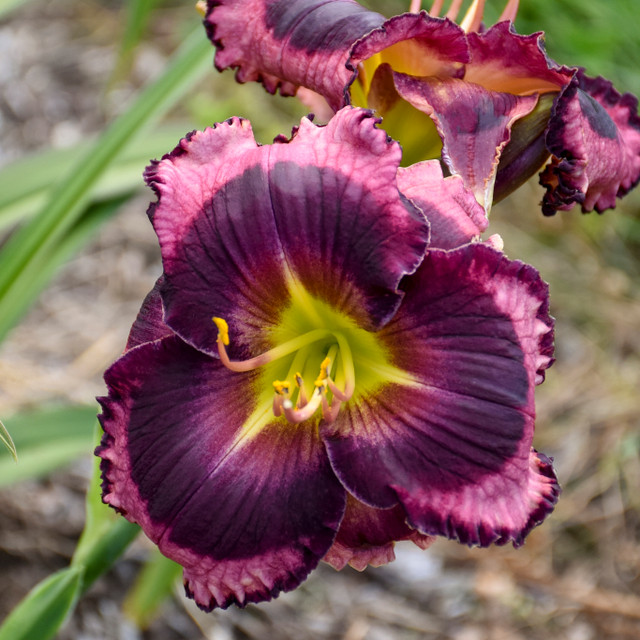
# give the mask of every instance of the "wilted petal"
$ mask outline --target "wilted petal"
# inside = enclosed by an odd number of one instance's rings
[[[269,347],[269,334],[290,302],[292,280],[301,285],[306,291],[367,328],[379,326],[393,314],[403,295],[396,290],[400,279],[418,266],[428,239],[428,226],[421,212],[397,191],[396,174],[401,152],[399,146],[374,125],[378,122],[365,110],[347,108],[338,113],[326,127],[317,127],[305,118],[290,142],[258,147],[247,122],[234,119],[184,139],[176,150],[148,169],[145,178],[158,194],[159,200],[149,211],[160,242],[165,276],[162,292],[166,323],[190,344],[205,352],[215,353],[217,332],[211,316],[226,318],[232,330],[234,357],[247,357]]]
[[[447,536],[471,545],[522,543],[525,535],[551,511],[560,491],[549,463],[531,451],[534,423],[534,386],[552,361],[552,321],[547,312],[548,289],[534,269],[519,262],[512,262],[488,246],[472,244],[451,252],[429,251],[418,272],[407,281],[406,297],[396,317],[378,334],[388,344],[391,363],[408,374],[405,382],[397,375],[377,391],[347,406],[332,428],[326,426],[324,435],[335,472],[354,497],[382,509],[401,503],[408,515],[408,524],[426,534]]]
[[[400,191],[422,209],[430,225],[430,246],[442,249],[454,249],[475,239],[487,228],[488,220],[485,211],[475,198],[472,192],[466,188],[460,175],[443,178],[441,166],[438,161],[426,161],[398,170],[398,184]]]
[[[223,368],[217,361],[189,347],[175,336],[131,348],[105,375],[111,395],[102,399],[104,438],[96,453],[102,458],[103,500],[140,526],[164,554],[183,565],[186,589],[204,609],[265,600],[297,586],[317,564],[332,544],[345,507],[345,492],[333,474],[314,426],[294,427],[277,422],[260,401],[254,386],[256,374],[237,375]]]
[[[548,188],[543,200],[543,214],[552,215],[558,210],[568,210],[576,203],[581,204],[583,213],[595,209],[599,212],[615,207],[617,197],[622,197],[637,184],[640,178],[640,122],[637,99],[630,94],[620,95],[606,79],[600,77],[592,80],[579,70],[571,84],[559,98],[547,132],[547,146],[553,155],[552,161],[541,175],[540,182]]]
[[[369,565],[377,567],[395,560],[394,541],[411,540],[422,549],[426,549],[436,538],[424,535],[407,526],[405,512],[399,505],[390,509],[377,509],[368,506],[348,495],[346,511],[334,543],[323,560],[339,571],[348,564],[357,570],[362,571]]]
[[[393,72],[394,83],[399,95],[414,107],[430,116],[436,125],[443,143],[442,158],[452,173],[462,177],[465,185],[472,190],[478,202],[488,210],[491,205],[496,169],[501,151],[508,141],[512,124],[533,110],[538,96],[519,96],[486,90],[479,85],[456,79],[419,78]]]
[[[344,89],[354,74],[346,66],[351,46],[364,35],[384,22],[384,17],[366,9],[351,0],[209,0],[205,25],[210,38],[217,48],[215,63],[218,70],[237,68],[237,78],[239,82],[260,81],[271,94],[279,88],[283,95],[293,95],[297,87],[302,85],[323,95],[335,111],[344,105]]]

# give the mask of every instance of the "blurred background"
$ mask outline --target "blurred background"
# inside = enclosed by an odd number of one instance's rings
[[[0,448],[0,620],[42,578],[68,564],[84,522],[84,494],[91,471],[96,396],[105,393],[101,372],[120,354],[141,301],[161,271],[158,246],[145,212],[152,195],[142,184],[141,173],[150,159],[169,151],[186,132],[238,114],[251,119],[258,139],[265,143],[293,126],[306,111],[296,100],[268,96],[259,85],[236,86],[231,72],[217,74],[195,7],[172,1],[0,0],[0,244],[23,228],[53,239],[31,250],[30,278],[18,281],[0,317],[0,417],[16,441],[20,462],[16,466],[8,452]],[[183,597],[179,579],[170,599],[143,603],[130,589],[153,550],[141,536],[111,571],[96,581],[58,637],[64,640],[296,639],[609,640],[640,638],[640,192],[633,193],[604,215],[569,212],[546,219],[538,212],[542,190],[535,179],[492,211],[490,231],[504,236],[506,254],[533,264],[550,284],[552,313],[556,318],[556,362],[538,391],[536,448],[553,457],[564,491],[553,515],[529,536],[524,548],[469,549],[441,539],[425,553],[400,543],[395,564],[359,573],[348,568],[339,573],[323,564],[298,590],[263,605],[204,614]],[[522,0],[516,27],[521,34],[545,29],[548,53],[559,63],[586,67],[590,75],[606,75],[621,92],[640,93],[640,17],[636,0]],[[56,208],[56,192],[82,154],[107,155],[116,134],[91,148],[101,131],[136,111],[141,119],[121,128],[118,153],[107,172],[86,179],[67,225],[48,234],[35,226],[43,210]],[[181,45],[186,62],[172,91],[158,90],[140,107],[139,95],[148,84],[161,84]],[[388,16],[406,10],[408,3],[381,1],[367,3]],[[504,3],[488,0],[486,24],[494,22]]]

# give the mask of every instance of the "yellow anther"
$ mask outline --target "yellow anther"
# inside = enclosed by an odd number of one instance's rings
[[[324,378],[318,377],[314,383],[314,386],[318,389],[322,389],[326,388],[326,383]]]
[[[275,391],[278,395],[284,395],[289,393],[290,389],[290,384],[287,380],[283,381],[277,380],[273,382],[273,386]]]
[[[204,0],[200,0],[196,3],[195,7],[196,11],[203,17],[205,17],[207,9],[207,5],[205,1]]]
[[[301,374],[300,372],[296,372],[295,375],[295,382],[298,388],[302,387],[303,383],[303,379]]]
[[[229,328],[227,323],[224,319],[217,317],[213,317],[212,320],[216,326],[218,330],[218,339],[221,341],[223,345],[228,346],[229,344]]]
[[[319,378],[325,379],[324,378],[328,377],[328,373],[327,370],[331,363],[331,359],[327,356],[322,362],[320,366],[320,371]]]

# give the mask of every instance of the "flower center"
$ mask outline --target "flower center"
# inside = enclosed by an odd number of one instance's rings
[[[245,360],[230,360],[225,348],[230,344],[228,323],[223,319],[215,316],[213,321],[218,329],[217,345],[221,363],[230,370],[237,372],[245,372],[257,369],[271,363],[293,355],[286,379],[273,381],[273,414],[277,417],[283,416],[291,423],[297,424],[309,419],[320,409],[324,421],[331,423],[335,421],[341,405],[352,397],[355,389],[355,371],[353,358],[348,341],[342,333],[325,329],[314,329],[291,339],[253,358]],[[309,369],[315,359],[317,375],[312,386],[305,383],[305,378],[301,372]],[[334,380],[334,374],[340,375],[342,389]],[[321,362],[318,354],[324,354]]]

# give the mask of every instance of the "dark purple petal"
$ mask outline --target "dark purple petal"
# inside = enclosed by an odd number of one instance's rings
[[[400,502],[407,513],[409,525],[425,534],[446,536],[470,545],[521,543],[528,532],[550,512],[560,492],[550,465],[531,450],[534,427],[534,387],[552,360],[552,321],[547,311],[548,288],[533,268],[510,260],[488,246],[472,244],[451,252],[429,251],[418,272],[407,280],[405,301],[393,320],[377,334],[388,346],[391,363],[408,375],[405,382],[395,377],[377,391],[348,404],[332,427],[326,426],[323,433],[334,469],[350,493],[363,502],[379,508],[390,508]]]
[[[131,349],[105,373],[110,395],[100,400],[104,411],[100,418],[106,435],[96,453],[102,458],[103,500],[139,525],[164,554],[183,565],[186,590],[203,609],[267,600],[284,590],[294,589],[320,561],[332,544],[345,508],[345,492],[333,473],[313,422],[297,427],[280,423],[256,405],[255,374],[235,374],[223,368],[217,361],[189,347],[177,337],[169,337]]]
[[[543,214],[552,215],[558,210],[568,210],[576,203],[580,203],[583,213],[595,209],[599,212],[615,207],[617,197],[622,197],[640,181],[640,122],[637,99],[630,94],[620,95],[607,80],[601,77],[594,79],[588,77],[580,70],[558,100],[550,121],[546,139],[547,147],[554,157],[540,177],[540,183],[548,189],[543,200]]]
[[[368,506],[348,495],[346,511],[333,545],[323,560],[339,571],[348,564],[357,570],[362,571],[368,566],[381,566],[395,560],[394,541],[410,540],[424,550],[436,539],[422,534],[407,526],[405,512],[399,505],[393,508],[381,510]]]
[[[283,95],[293,95],[297,87],[302,85],[323,95],[335,110],[344,105],[345,88],[353,74],[346,66],[351,46],[364,35],[385,21],[381,15],[367,10],[351,0],[209,0],[205,24],[209,37],[217,48],[215,62],[217,69],[238,68],[236,77],[239,82],[260,81],[271,94],[279,88]]]
[[[463,64],[469,60],[465,35],[461,28],[449,20],[431,17],[426,12],[396,16],[386,21],[383,16],[367,10],[351,0],[209,0],[205,24],[209,37],[217,48],[215,60],[217,69],[238,68],[237,78],[239,82],[260,81],[271,94],[279,89],[285,95],[293,95],[300,85],[323,95],[333,109],[337,110],[349,102],[348,88],[356,77],[360,64],[378,53],[398,71],[415,75],[462,76]]]
[[[258,147],[247,122],[234,119],[183,140],[174,152],[147,169],[146,178],[158,195],[158,202],[150,207],[150,215],[161,245],[165,278],[162,293],[166,323],[188,343],[205,352],[215,353],[217,330],[211,319],[214,315],[228,320],[233,337],[231,351],[243,356],[268,348],[268,331],[277,324],[290,299],[289,285],[292,277],[310,293],[369,329],[382,325],[395,311],[403,295],[396,290],[402,276],[414,271],[421,259],[428,239],[428,226],[421,212],[397,191],[396,175],[401,149],[375,126],[377,121],[367,111],[347,108],[338,113],[326,127],[317,127],[305,118],[291,142]]]
[[[154,341],[173,334],[169,327],[164,323],[163,316],[163,310],[160,292],[163,284],[163,277],[161,276],[156,282],[154,287],[146,297],[143,303],[136,319],[130,331],[126,346],[126,351],[141,344]]]
[[[491,206],[496,167],[501,151],[508,141],[512,124],[533,110],[537,101],[537,96],[520,96],[486,90],[479,85],[456,79],[420,78],[393,72],[393,80],[398,94],[415,108],[429,115],[435,123],[443,143],[442,158],[452,173],[463,178],[465,186],[472,190],[477,200],[487,209]]]
[[[423,211],[430,225],[430,246],[442,249],[453,249],[478,238],[488,225],[488,221],[485,211],[475,198],[472,192],[466,188],[460,175],[443,178],[441,166],[438,161],[426,161],[398,170],[398,185],[401,192],[410,199]]]
[[[468,33],[468,40],[471,59],[465,70],[464,80],[479,84],[487,89],[497,92],[504,92],[520,95],[555,92],[568,85],[575,71],[558,65],[547,57],[544,48],[542,32],[526,35],[517,34],[510,22],[501,22],[482,33]]]

